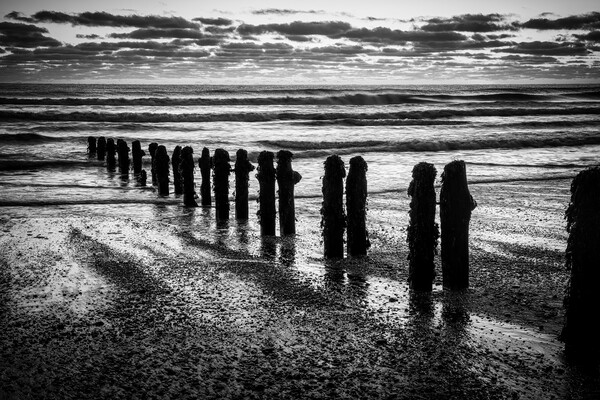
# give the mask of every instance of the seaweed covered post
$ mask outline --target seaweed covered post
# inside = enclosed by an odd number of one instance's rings
[[[569,356],[586,363],[598,363],[600,354],[600,330],[597,319],[600,312],[600,292],[597,285],[600,280],[600,166],[595,166],[587,169],[579,173],[573,180],[571,186],[571,199],[565,215],[567,222],[567,230],[569,234],[566,251],[566,265],[570,272],[570,278],[564,303],[566,310],[565,321],[561,336],[561,340],[565,342],[566,351]]]
[[[236,218],[239,220],[248,220],[248,195],[249,173],[255,169],[254,165],[252,165],[248,159],[248,155],[247,151],[243,149],[239,149],[236,153],[236,160],[234,169],[236,178],[235,183],[235,204]]]
[[[435,222],[436,202],[436,195],[434,187],[434,183],[437,172],[433,164],[422,162],[415,165],[412,172],[412,180],[408,189],[408,194],[411,198],[409,216],[409,225],[407,231],[407,240],[409,247],[409,284],[411,289],[418,291],[431,291],[435,274],[434,257],[436,253],[439,235],[439,229]]]
[[[171,159],[172,166],[173,172],[173,176],[174,190],[175,194],[183,194],[182,179],[179,166],[181,161],[181,153],[182,149],[179,145],[174,148]],[[193,175],[193,168],[192,173]],[[184,202],[185,204],[185,199]]]
[[[186,146],[181,150],[179,155],[180,159],[178,166],[178,173],[181,179],[181,183],[180,183],[183,194],[183,201],[185,206],[193,207],[197,207],[198,205],[195,199],[196,197],[194,178],[194,172],[195,164],[193,158],[193,148],[190,146]],[[173,168],[175,168],[175,164],[173,164]],[[175,152],[173,156],[175,158]]]
[[[338,155],[331,155],[326,160],[324,164],[325,171],[322,186],[323,200],[321,212],[322,217],[321,224],[324,243],[324,256],[327,258],[339,258],[343,257],[343,236],[346,225],[346,217],[344,213],[343,200],[343,179],[346,174],[343,160]]]
[[[96,156],[97,149],[96,138],[92,136],[89,136],[88,139],[88,145],[87,149],[88,157],[92,158],[92,157]]]
[[[145,154],[145,152],[141,149],[141,145],[139,140],[136,140],[132,142],[132,151],[133,167],[133,171],[135,175],[137,175],[141,173],[142,169],[142,158]]]
[[[106,142],[106,162],[107,168],[110,172],[115,170],[116,162],[116,147],[113,139],[109,138]]]
[[[455,160],[446,165],[442,174],[442,184],[440,194],[441,249],[443,284],[444,288],[459,290],[469,288],[469,250],[468,246],[469,224],[472,210],[477,206],[469,191],[467,182],[465,161]]]
[[[151,157],[151,175],[152,185],[157,185],[157,178],[155,168],[155,157],[158,144],[155,142],[149,144],[149,153]]]
[[[280,230],[281,235],[296,234],[295,225],[295,214],[294,187],[302,178],[300,174],[292,169],[292,161],[293,155],[290,151],[282,150],[277,153],[278,162],[277,160],[276,177],[279,189],[279,208]]]
[[[216,214],[216,220],[221,221],[228,220],[230,207],[229,200],[229,178],[231,170],[230,161],[230,157],[227,151],[223,149],[216,149],[213,158],[213,183],[215,200]]]
[[[201,174],[201,202],[203,206],[211,206],[211,187],[210,178],[212,166],[212,159],[208,148],[204,147],[201,156],[198,161]]]
[[[158,191],[159,195],[168,196],[169,194],[169,157],[167,153],[166,147],[164,145],[160,145],[156,148],[156,152],[154,157],[153,168],[155,172],[158,186]]]
[[[353,256],[367,255],[367,250],[370,246],[366,225],[367,193],[367,183],[366,174],[368,167],[364,159],[360,156],[351,158],[349,170],[346,182],[346,200],[347,222],[347,254]]]
[[[129,154],[130,150],[126,142],[121,139],[117,139],[117,148],[119,168],[122,176],[128,175],[130,166]]]
[[[262,151],[258,157],[258,168],[256,176],[259,182],[259,208],[257,212],[259,219],[261,234],[263,236],[274,236],[276,227],[275,187],[275,169],[273,163],[274,157],[274,153],[267,151]]]
[[[97,158],[100,162],[101,161],[105,160],[106,148],[106,141],[105,137],[99,137],[97,141]]]

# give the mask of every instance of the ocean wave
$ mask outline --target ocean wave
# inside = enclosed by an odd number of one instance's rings
[[[21,133],[17,134],[0,134],[0,143],[11,143],[22,142],[35,143],[52,142],[65,140],[64,138],[60,138],[48,136],[36,133]]]
[[[26,200],[22,201],[16,200],[0,200],[0,207],[35,207],[58,206],[91,205],[111,205],[134,204],[180,204],[182,199],[176,198],[158,198],[146,199],[96,199],[68,200],[70,199]]]
[[[103,161],[89,160],[78,160],[56,159],[50,160],[0,160],[0,170],[10,171],[19,170],[35,170],[51,168],[65,168],[80,167],[99,166],[103,165]]]

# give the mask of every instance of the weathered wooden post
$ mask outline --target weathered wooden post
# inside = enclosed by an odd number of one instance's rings
[[[137,179],[137,182],[142,186],[146,186],[147,176],[146,170],[142,170]]]
[[[280,235],[296,234],[295,225],[295,214],[294,187],[302,178],[300,174],[292,169],[292,161],[293,155],[290,151],[282,150],[277,153],[278,162],[277,160],[276,177],[279,190],[279,211]]]
[[[276,218],[275,195],[275,169],[273,163],[274,157],[274,153],[267,151],[262,151],[258,157],[258,168],[256,176],[259,182],[259,209],[257,212],[261,229],[261,236],[275,236]]]
[[[367,250],[370,246],[366,225],[367,193],[367,183],[366,174],[368,167],[364,159],[360,156],[355,156],[350,161],[349,171],[346,182],[346,200],[347,222],[347,254],[353,256],[367,255]]]
[[[407,231],[407,240],[409,247],[409,285],[411,289],[419,291],[431,291],[435,274],[434,257],[436,253],[439,235],[439,229],[435,222],[436,204],[436,195],[434,187],[434,183],[437,172],[433,164],[422,162],[415,165],[412,172],[412,180],[408,189],[408,194],[411,198],[409,216],[409,225]]]
[[[91,136],[89,136],[88,139],[88,144],[87,151],[88,155],[90,158],[96,155],[97,150],[96,139],[95,137]]]
[[[229,201],[229,177],[231,170],[230,161],[230,157],[227,151],[223,149],[216,149],[213,158],[213,180],[215,201],[216,213],[216,217],[218,221],[229,220],[229,210],[230,206]]]
[[[465,289],[469,287],[469,250],[468,246],[469,224],[472,210],[477,206],[468,189],[465,163],[461,160],[455,160],[446,165],[441,176],[442,180],[440,195],[441,248],[443,283],[444,288],[451,289]]]
[[[193,149],[189,146],[185,146],[180,152],[180,161],[178,165],[179,170],[178,172],[182,182],[180,184],[182,188],[184,205],[192,207],[197,207],[198,205],[195,199],[196,197],[194,178],[194,172],[195,164],[193,158]],[[173,168],[175,168],[175,164],[173,164]],[[175,152],[173,156],[175,158]]]
[[[236,218],[239,220],[248,220],[248,196],[249,172],[253,171],[255,168],[248,159],[248,155],[247,151],[243,149],[239,149],[236,153],[236,160],[234,169],[236,178],[235,183],[235,202]]]
[[[182,181],[179,165],[181,161],[181,154],[182,148],[178,144],[174,149],[171,159],[173,172],[174,184],[174,190],[175,194],[183,194]],[[193,178],[193,164],[192,166],[192,180]],[[184,202],[185,204],[185,199]]]
[[[119,168],[122,176],[128,175],[130,166],[129,154],[130,150],[126,142],[121,139],[117,139],[117,148]]]
[[[158,144],[154,142],[149,144],[149,151],[151,158],[151,175],[152,185],[157,185],[157,178],[155,168],[155,157]]]
[[[97,141],[97,159],[101,161],[105,160],[106,148],[106,141],[105,137],[99,137]]]
[[[116,158],[115,156],[116,152],[116,148],[113,138],[108,138],[106,144],[106,159],[107,169],[111,171],[115,171],[116,162]]]
[[[343,200],[343,179],[346,175],[344,163],[340,157],[336,155],[331,155],[326,160],[324,164],[325,171],[322,186],[323,200],[321,212],[322,217],[321,224],[323,230],[322,234],[324,239],[324,256],[327,258],[339,258],[343,257],[343,236],[346,225],[346,217],[344,213]]]
[[[203,206],[211,206],[211,185],[210,180],[212,165],[212,159],[208,148],[204,147],[201,156],[199,160],[199,166],[201,173],[201,202]]]
[[[169,157],[167,153],[166,147],[163,145],[159,145],[156,149],[154,159],[153,166],[156,176],[158,187],[158,191],[159,195],[168,196],[169,194]]]
[[[597,286],[600,281],[600,166],[595,166],[587,169],[579,173],[573,180],[571,186],[571,200],[566,212],[568,238],[566,252],[566,265],[571,274],[564,303],[566,308],[565,323],[560,337],[565,343],[566,352],[569,356],[585,362],[598,363],[600,354],[600,330],[597,317],[600,313],[600,291]]]
[[[137,175],[141,173],[142,169],[142,158],[145,154],[145,152],[141,149],[141,145],[139,140],[136,140],[132,142],[132,150],[133,168],[133,172]]]

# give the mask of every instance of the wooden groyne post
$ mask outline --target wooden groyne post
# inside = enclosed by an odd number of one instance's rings
[[[101,161],[105,160],[106,148],[106,141],[105,137],[99,137],[97,141],[97,158],[100,162]]]
[[[469,191],[467,181],[465,161],[455,160],[446,165],[442,174],[442,184],[440,194],[441,249],[443,284],[444,288],[459,290],[469,288],[469,249],[468,245],[469,231],[469,224],[472,210],[477,206]]]
[[[431,291],[435,274],[434,257],[436,253],[439,235],[439,229],[435,222],[436,204],[436,195],[434,187],[434,183],[437,172],[433,164],[422,162],[415,165],[412,172],[412,180],[408,189],[408,194],[411,198],[409,214],[409,224],[407,232],[407,240],[409,247],[409,285],[411,289],[419,291]]]
[[[346,181],[346,201],[347,223],[347,253],[351,256],[361,256],[367,254],[367,250],[370,246],[366,225],[367,195],[367,183],[366,174],[368,167],[364,159],[360,156],[356,156],[351,159],[348,175]]]
[[[293,155],[290,151],[282,150],[277,153],[277,162],[276,175],[279,191],[279,211],[280,233],[282,235],[296,234],[295,225],[295,212],[294,187],[302,178],[300,174],[292,169],[292,161]]]
[[[325,172],[323,178],[322,186],[323,200],[321,212],[322,217],[321,224],[324,243],[324,256],[327,258],[343,258],[343,236],[346,225],[346,217],[344,213],[343,200],[343,179],[346,175],[344,163],[340,157],[336,155],[331,155],[326,160],[324,164]]]
[[[247,151],[243,149],[239,149],[236,153],[236,160],[234,169],[235,173],[235,204],[236,218],[239,220],[248,220],[248,197],[249,173],[255,169],[255,168],[248,159],[248,155]]]
[[[169,161],[169,157],[165,145],[159,145],[156,149],[154,159],[153,166],[156,176],[158,187],[158,191],[159,195],[168,196],[169,194]]]
[[[257,213],[259,218],[261,234],[263,236],[275,236],[276,217],[275,196],[275,169],[273,163],[274,157],[274,153],[267,151],[262,151],[258,157],[258,168],[256,176],[259,182],[259,208]]]
[[[157,185],[157,178],[155,168],[155,161],[156,151],[159,143],[153,142],[151,144],[150,142],[148,149],[149,149],[149,153],[151,157],[151,175],[152,185]]]
[[[182,179],[179,166],[181,160],[181,154],[182,148],[178,144],[174,149],[171,159],[173,173],[174,193],[177,194],[183,194]],[[193,173],[193,167],[192,169],[192,175]],[[192,177],[193,179],[193,174]]]
[[[97,150],[96,138],[92,136],[89,136],[88,139],[88,144],[87,151],[88,155],[90,158],[96,156]]]
[[[199,160],[199,166],[201,174],[201,204],[204,206],[211,206],[211,185],[210,180],[212,165],[212,159],[208,148],[204,147],[202,151],[201,156]]]
[[[116,147],[113,139],[109,138],[106,142],[106,161],[107,169],[111,171],[114,171],[116,164]]]
[[[568,239],[566,251],[566,265],[570,272],[570,278],[564,303],[566,308],[565,323],[560,337],[565,343],[566,352],[569,356],[588,363],[598,363],[600,354],[600,330],[597,319],[600,312],[600,291],[597,286],[600,279],[600,165],[580,172],[573,180],[571,186],[571,200],[566,212]]]
[[[136,176],[142,172],[142,158],[145,154],[145,152],[141,149],[141,145],[139,140],[136,140],[132,142],[132,151],[133,167],[133,171]]]
[[[221,221],[228,220],[230,207],[229,200],[229,178],[231,170],[230,161],[230,157],[227,151],[223,149],[216,149],[213,158],[213,180],[215,201],[216,213],[216,220]]]
[[[183,195],[183,201],[185,206],[193,207],[197,207],[198,205],[195,199],[196,197],[194,178],[194,172],[195,164],[193,158],[193,147],[187,146],[181,150],[179,155],[180,161],[178,165],[178,174],[181,180],[180,184]],[[175,168],[175,164],[173,164],[173,168]],[[173,156],[175,158],[175,152]]]
[[[121,139],[117,139],[117,148],[119,168],[122,176],[129,174],[130,163],[129,154],[130,150],[126,142]]]

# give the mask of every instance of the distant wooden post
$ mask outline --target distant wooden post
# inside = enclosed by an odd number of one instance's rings
[[[346,217],[344,213],[343,200],[343,179],[346,175],[344,163],[340,157],[336,155],[331,155],[326,160],[324,164],[325,171],[322,184],[323,202],[321,211],[322,219],[321,223],[323,230],[322,234],[324,239],[324,256],[327,258],[339,258],[343,257],[343,236],[346,225]]]
[[[230,207],[229,200],[229,178],[231,170],[230,161],[230,157],[227,151],[223,149],[216,149],[213,158],[213,180],[215,201],[216,213],[216,217],[218,221],[229,220],[229,211]]]
[[[97,151],[96,138],[92,136],[89,136],[88,139],[88,145],[87,149],[88,155],[90,158],[95,156]]]
[[[276,217],[275,196],[275,169],[273,165],[274,153],[267,151],[262,151],[258,157],[258,171],[256,176],[259,182],[259,209],[257,213],[259,218],[262,236],[275,236]]]
[[[157,178],[155,168],[155,157],[158,144],[154,142],[149,144],[149,151],[151,158],[151,175],[152,185],[157,185]]]
[[[249,173],[255,169],[254,165],[252,165],[248,159],[248,155],[247,151],[243,149],[239,149],[236,153],[236,160],[234,169],[236,178],[235,183],[235,202],[236,218],[239,220],[248,220],[248,195]]]
[[[126,142],[121,139],[117,139],[117,148],[119,168],[122,176],[128,175],[130,166],[129,154],[130,150]]]
[[[201,156],[199,160],[199,166],[201,174],[201,202],[203,206],[211,206],[211,185],[210,180],[212,165],[212,159],[208,148],[204,147]]]
[[[155,171],[158,187],[158,191],[159,195],[168,196],[169,194],[169,157],[167,153],[166,147],[163,145],[159,145],[156,149],[153,166]]]
[[[115,170],[116,162],[116,148],[113,138],[108,138],[106,144],[106,160],[107,168],[110,172]]]
[[[346,182],[346,196],[347,226],[347,255],[356,256],[366,255],[370,244],[366,228],[367,190],[367,183],[366,174],[368,167],[364,159],[360,156],[355,156],[350,161],[349,171]]]
[[[451,289],[465,289],[469,287],[469,250],[468,246],[469,224],[472,210],[476,207],[476,203],[470,194],[467,182],[465,161],[455,160],[446,165],[442,174],[442,184],[440,194],[441,249],[443,284],[444,288]]]
[[[436,253],[439,235],[439,229],[435,222],[436,204],[436,195],[434,187],[434,183],[437,172],[433,164],[422,162],[414,166],[412,173],[412,180],[409,186],[408,193],[411,198],[409,216],[409,224],[407,232],[407,240],[409,247],[409,285],[411,289],[419,291],[431,291],[435,274],[434,257]]]
[[[142,169],[142,158],[145,154],[145,152],[141,149],[141,145],[139,140],[136,140],[132,142],[132,150],[133,168],[133,172],[137,175],[141,173]]]
[[[101,161],[105,160],[106,148],[106,141],[105,137],[99,137],[97,141],[97,159]]]
[[[280,235],[286,235],[295,234],[295,212],[294,187],[302,178],[300,174],[292,169],[292,161],[293,155],[290,151],[282,150],[277,153],[277,162],[276,177],[279,189],[279,209]]]
[[[571,186],[571,200],[566,212],[568,239],[566,251],[566,265],[571,273],[566,296],[564,303],[566,310],[565,323],[560,337],[565,343],[566,352],[569,356],[585,362],[598,363],[600,355],[600,330],[597,317],[600,313],[600,291],[597,286],[600,281],[600,165],[580,172],[573,180]]]
[[[196,197],[194,178],[194,172],[195,164],[193,158],[193,150],[191,146],[186,146],[179,153],[180,161],[178,165],[178,174],[181,180],[180,186],[182,187],[184,205],[192,207],[197,207],[198,205],[195,199]],[[175,168],[175,162],[172,167]],[[175,153],[174,151],[173,157],[175,157]]]
[[[181,177],[179,165],[181,161],[181,154],[182,148],[178,144],[174,149],[171,159],[173,173],[173,177],[174,189],[175,194],[182,194],[183,192],[182,181],[182,177]],[[192,171],[193,174],[193,168]]]

